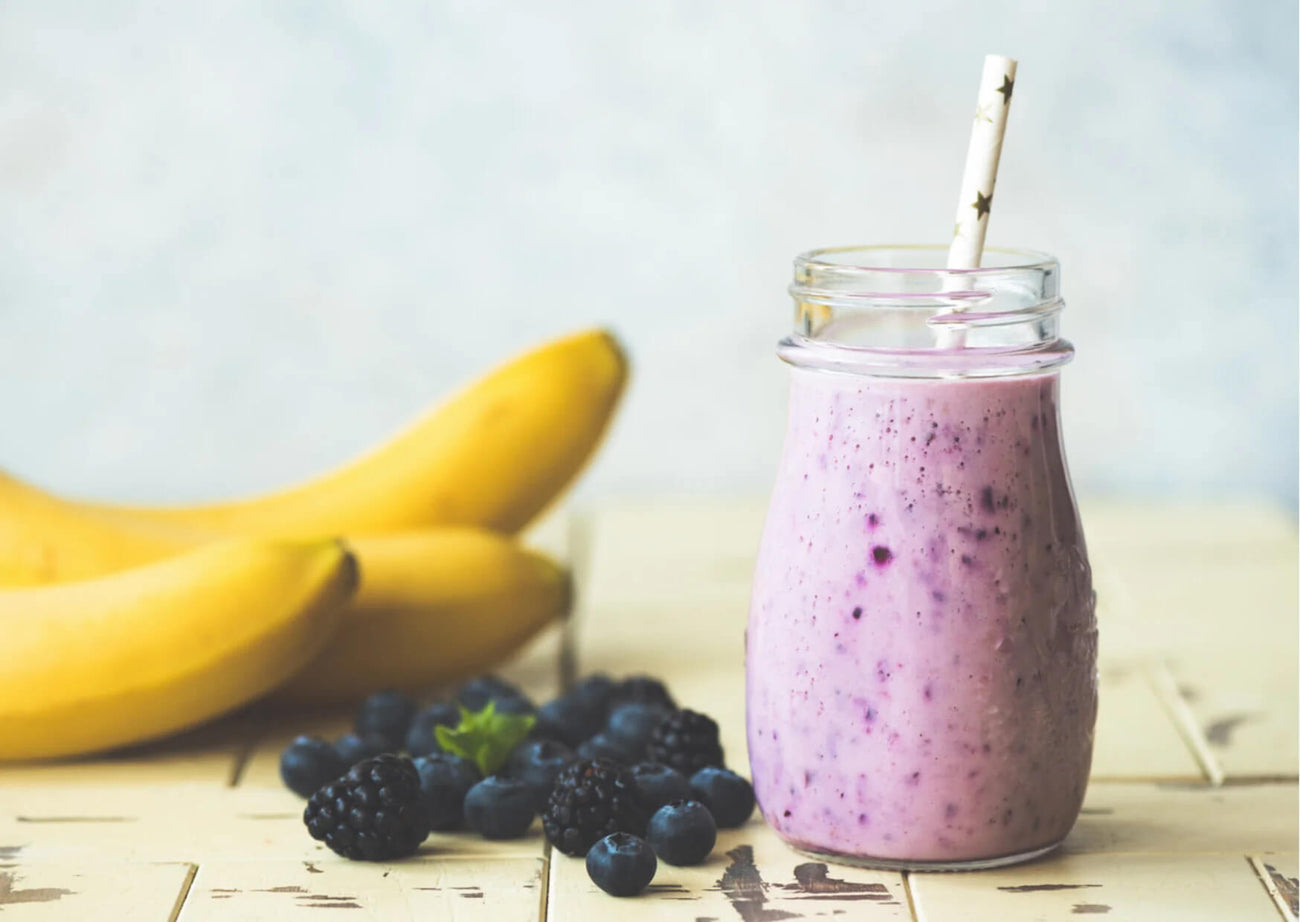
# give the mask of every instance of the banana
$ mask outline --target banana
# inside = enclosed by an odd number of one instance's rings
[[[290,544],[248,539],[216,542],[161,562],[88,581],[0,591],[0,760],[47,758],[92,752],[151,739],[201,722],[246,703],[282,683],[321,649],[340,620],[341,604],[356,587],[356,569],[352,556],[334,541]]]
[[[318,704],[353,699],[382,688],[418,689],[466,677],[509,655],[547,624],[567,612],[571,592],[568,572],[542,554],[528,550],[507,538],[476,528],[452,528],[357,539],[352,545],[363,562],[360,588],[349,606],[341,627],[319,655],[275,695],[280,701]]]
[[[339,470],[285,491],[247,500],[186,507],[134,507],[99,505],[98,512],[218,533],[292,537],[379,534],[434,525],[475,525],[513,534],[533,519],[579,472],[600,441],[625,385],[627,362],[618,342],[605,330],[590,330],[548,343],[501,366],[445,402],[388,443]]]
[[[102,514],[82,504],[66,501],[0,472],[0,585],[15,586],[88,579],[158,560],[193,548],[207,537],[178,525]]]

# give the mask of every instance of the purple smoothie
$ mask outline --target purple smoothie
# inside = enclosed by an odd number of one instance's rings
[[[1059,843],[1077,819],[1089,771],[1096,711],[1096,630],[1091,576],[1058,432],[1057,373],[985,378],[886,378],[794,368],[785,450],[759,554],[747,638],[748,747],[761,812],[782,837],[798,847],[853,859],[958,864],[1023,854]]]

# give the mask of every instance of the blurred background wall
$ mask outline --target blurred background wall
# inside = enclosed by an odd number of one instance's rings
[[[794,253],[823,244],[947,240],[982,54],[1000,52],[1021,60],[989,242],[1045,248],[1061,257],[1077,363],[1066,371],[1065,426],[1077,486],[1089,494],[1267,495],[1294,506],[1297,488],[1297,7],[1293,0],[1152,0],[769,2],[323,2],[137,3],[90,0],[5,0],[0,18],[0,466],[67,493],[129,499],[188,500],[269,488],[326,468],[389,434],[455,383],[536,340],[591,323],[613,324],[636,359],[635,384],[607,448],[582,489],[586,498],[636,491],[764,491],[774,473],[784,421],[785,373],[772,348],[790,321],[785,290]]]

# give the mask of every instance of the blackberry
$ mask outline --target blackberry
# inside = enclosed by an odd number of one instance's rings
[[[615,833],[602,838],[587,851],[585,862],[588,873],[593,882],[605,892],[615,897],[626,897],[638,895],[649,885],[657,869],[657,861],[654,850],[641,838],[625,833]]]
[[[723,751],[719,742],[718,724],[706,715],[684,708],[669,715],[653,730],[646,752],[647,760],[670,765],[689,777],[702,768],[710,766],[722,766],[724,762]]]
[[[366,698],[358,708],[354,721],[354,732],[363,737],[372,734],[385,738],[389,751],[397,751],[403,747],[409,727],[418,707],[411,697],[395,691],[381,691]]]
[[[355,733],[349,733],[339,738],[334,744],[335,750],[343,760],[346,766],[351,766],[363,760],[394,751],[386,739],[376,734],[369,734],[362,736]]]
[[[531,706],[526,694],[517,686],[494,675],[489,674],[474,678],[465,683],[456,691],[455,698],[469,711],[480,711],[491,701],[497,701],[497,710],[502,710],[501,702],[506,700],[525,701]]]
[[[346,772],[348,765],[331,744],[319,738],[308,736],[298,736],[282,753],[279,766],[282,780],[289,789],[303,797],[309,797],[318,789]]]
[[[481,778],[474,764],[463,758],[444,752],[438,752],[415,759],[414,764],[420,779],[420,798],[430,829],[434,831],[447,831],[459,828],[464,821],[464,806],[467,793]]]
[[[434,728],[440,725],[454,728],[460,724],[460,713],[456,705],[448,702],[439,702],[431,705],[417,713],[411,722],[405,740],[405,748],[413,757],[424,756],[442,751],[436,739]]]
[[[677,710],[677,705],[665,685],[660,681],[648,676],[640,675],[626,678],[620,683],[611,700],[618,703],[634,703],[647,704],[661,708],[667,711]]]
[[[413,854],[429,833],[427,819],[420,803],[420,778],[412,762],[405,757],[385,754],[355,764],[342,779],[329,783],[311,796],[302,816],[312,838],[320,840],[341,856],[355,860],[390,860]]]
[[[694,800],[680,800],[660,808],[651,818],[648,824],[647,840],[661,859],[669,864],[680,866],[696,865],[704,861],[712,851],[716,841],[718,827],[713,816],[703,804]]]
[[[716,767],[706,767],[697,772],[689,782],[697,800],[701,801],[711,812],[719,828],[734,828],[743,825],[752,815],[755,805],[754,791],[749,781],[732,771]]]
[[[602,837],[618,832],[642,835],[647,817],[628,769],[613,762],[598,759],[578,761],[565,768],[558,776],[542,815],[544,830],[548,841],[563,853],[572,856],[583,855]]]

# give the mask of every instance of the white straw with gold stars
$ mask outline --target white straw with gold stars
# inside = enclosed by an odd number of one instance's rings
[[[993,199],[997,173],[1017,66],[1017,61],[1002,56],[988,55],[985,59],[953,232],[947,263],[948,268],[974,268],[980,265],[990,211]]]
[[[949,269],[976,268],[980,266],[1017,65],[1016,61],[1003,56],[989,55],[985,57],[979,92],[947,263]],[[940,325],[936,345],[941,349],[963,348],[966,340],[965,324],[951,322]],[[944,287],[949,290],[967,287],[962,280],[948,280]],[[956,306],[937,313],[936,318],[960,313],[964,308]]]

